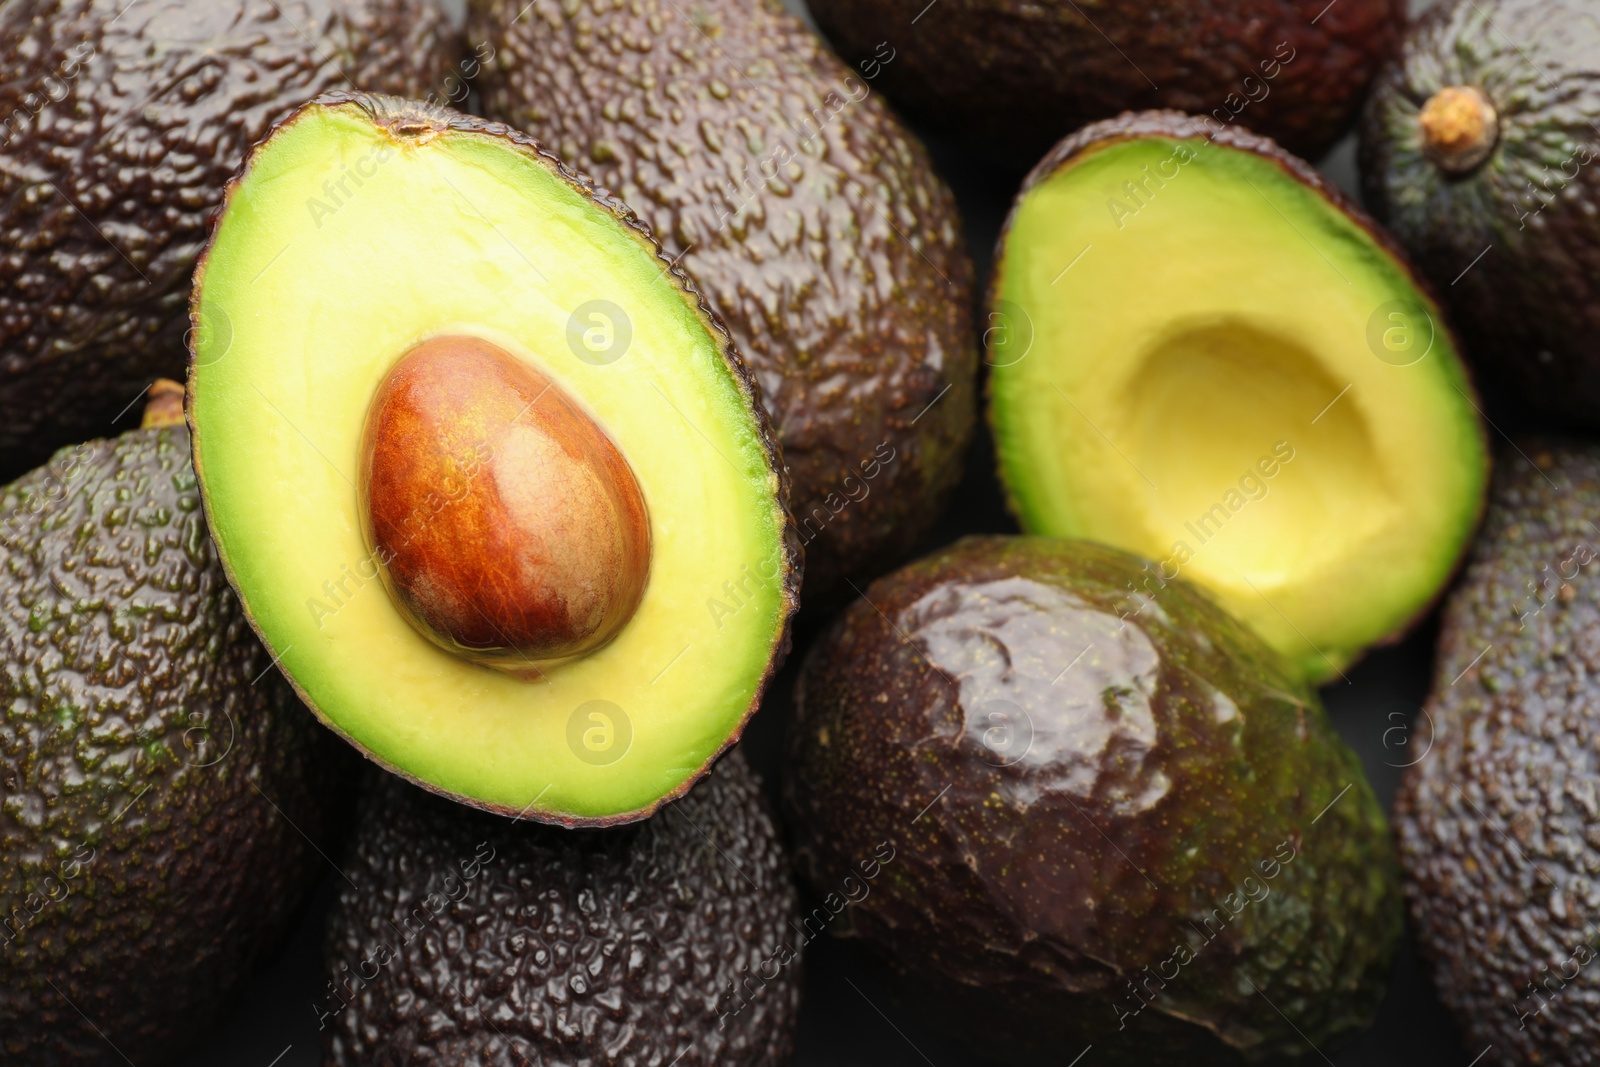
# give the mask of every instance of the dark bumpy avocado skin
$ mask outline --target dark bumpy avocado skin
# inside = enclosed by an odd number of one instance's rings
[[[847,590],[841,578],[869,576],[901,559],[929,527],[957,477],[973,421],[975,345],[971,322],[973,274],[952,195],[932,171],[926,153],[864,81],[838,62],[809,30],[772,0],[668,2],[473,0],[468,35],[497,49],[481,79],[486,113],[531,133],[626,201],[683,260],[759,377],[794,483],[793,509],[807,550],[806,605],[815,608]]]
[[[376,775],[361,808],[360,827],[328,938],[330,981],[319,1007],[328,1034],[329,1064],[343,1067],[453,1067],[466,1063],[492,1067],[575,1067],[600,1063],[631,1067],[777,1067],[790,1059],[800,994],[800,963],[783,949],[795,942],[796,898],[771,818],[742,753],[734,749],[691,794],[647,822],[608,830],[578,832],[521,823],[464,809],[385,775]]]
[[[1600,328],[1600,205],[1600,141],[1591,121],[1600,110],[1600,16],[1593,4],[1538,0],[1476,0],[1432,9],[1407,37],[1400,58],[1379,76],[1364,116],[1360,152],[1365,199],[1448,297],[1490,395],[1510,396],[1545,428],[1553,416],[1566,424],[1600,428],[1600,359],[1592,342]],[[1423,156],[1418,118],[1423,105],[1439,90],[1453,85],[1482,89],[1499,112],[1499,140],[1485,162],[1464,175],[1450,175]]]
[[[457,40],[437,6],[425,0],[302,0],[277,4],[222,0],[13,0],[0,6],[0,287],[0,468],[14,474],[39,462],[58,445],[98,434],[158,375],[177,376],[183,367],[188,282],[224,185],[252,144],[283,114],[324,90],[349,86],[416,96],[444,92]]]
[[[139,430],[69,449],[3,491],[3,575],[0,579],[0,938],[0,1059],[9,1064],[155,1064],[198,1036],[282,935],[325,865],[309,840],[330,848],[331,811],[343,804],[346,752],[294,698],[251,633],[214,557],[191,471],[186,429]]]
[[[1538,469],[1511,452],[1499,467],[1493,498],[1471,564],[1445,610],[1434,685],[1414,748],[1426,753],[1403,781],[1395,810],[1408,899],[1437,990],[1464,1030],[1471,1050],[1495,1046],[1486,1062],[1591,1067],[1600,1059],[1600,802],[1595,795],[1600,773],[1600,578],[1600,530],[1600,447],[1525,442],[1522,449]]]
[[[881,65],[884,92],[924,121],[1024,147],[1031,158],[1077,126],[1131,109],[1174,108],[1243,124],[1305,155],[1319,154],[1348,128],[1378,63],[1391,52],[1406,17],[1404,0],[1198,0],[1139,3],[1026,4],[1013,0],[916,0],[811,0],[810,10],[845,59],[872,71],[891,50],[895,58]]]
[[[801,869],[820,892],[834,887],[885,838],[897,850],[867,895],[846,912],[850,931],[890,965],[920,1004],[966,1023],[966,1039],[1035,1062],[1064,1063],[1090,1042],[1098,1062],[1178,1064],[1308,1053],[1306,1038],[1324,1050],[1371,1020],[1402,925],[1397,869],[1383,816],[1355,758],[1329,726],[1316,697],[1279,658],[1199,592],[1179,581],[1162,586],[1153,568],[1128,555],[1078,541],[992,537],[967,539],[873,584],[812,650],[799,685],[784,785]]]

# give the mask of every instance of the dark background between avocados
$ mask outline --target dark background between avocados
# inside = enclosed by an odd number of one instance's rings
[[[902,1008],[855,958],[847,945],[824,936],[806,947],[804,999],[794,1067],[994,1067],[994,1062],[965,1052]],[[181,1067],[313,1067],[322,1061],[315,1003],[322,988],[322,935],[336,873],[329,869],[292,940],[272,965],[252,982],[229,1017],[202,1040]],[[1428,757],[1410,744],[1410,728],[1428,688],[1437,626],[1430,618],[1400,645],[1373,651],[1340,681],[1323,688],[1322,695],[1336,728],[1361,758],[1380,801],[1390,805],[1403,767]],[[1434,995],[1409,937],[1400,954],[1375,1026],[1338,1053],[1307,1047],[1300,1062],[1372,1067],[1419,1064],[1466,1067],[1481,1050],[1463,1050],[1459,1035]],[[927,127],[916,129],[957,197],[980,280],[986,280],[995,239],[1022,175],[1004,145],[957,141]],[[1017,532],[1001,498],[987,426],[980,421],[961,485],[924,551],[973,532]],[[793,678],[818,629],[812,624],[796,631],[795,649],[746,734],[744,748],[774,794],[783,729],[791,708]],[[1348,136],[1317,165],[1351,196],[1358,196],[1354,138]],[[1094,1048],[1073,1064],[1078,1049],[1065,1049],[1061,1067],[1095,1067]],[[981,1017],[962,1022],[978,1031],[1005,1029],[1005,1018]],[[1431,6],[1432,0],[1411,0],[1413,14]],[[803,0],[784,0],[804,17]],[[922,17],[937,19],[936,4]]]

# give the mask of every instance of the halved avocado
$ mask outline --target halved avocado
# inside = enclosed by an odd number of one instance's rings
[[[1152,584],[1183,576],[1202,585],[1317,681],[1335,675],[1372,643],[1395,637],[1432,601],[1457,565],[1481,510],[1490,461],[1471,386],[1439,308],[1387,237],[1302,162],[1243,130],[1216,130],[1179,112],[1146,112],[1092,125],[1064,141],[1033,170],[1018,197],[999,246],[988,334],[992,418],[1002,474],[1015,510],[1027,531],[1100,541],[1148,557]]]
[[[751,378],[719,323],[630,212],[518,132],[436,107],[337,92],[306,105],[256,148],[234,182],[196,279],[188,414],[207,515],[227,572],[263,642],[313,711],[371,758],[428,788],[482,808],[571,826],[640,819],[688,788],[738,735],[787,647],[800,559],[774,439]]]

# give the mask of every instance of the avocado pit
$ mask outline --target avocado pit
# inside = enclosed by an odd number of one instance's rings
[[[1424,155],[1449,174],[1464,174],[1474,169],[1486,159],[1498,141],[1499,127],[1497,111],[1485,93],[1474,86],[1449,86],[1440,90],[1428,99],[1418,117]]]
[[[366,541],[396,606],[419,632],[450,653],[510,673],[537,676],[541,667],[593,653],[617,635],[636,610],[648,577],[651,546],[645,501],[630,466],[597,422],[548,376],[494,344],[477,337],[456,335],[429,338],[406,353],[383,380],[369,409],[361,446],[360,505]]]

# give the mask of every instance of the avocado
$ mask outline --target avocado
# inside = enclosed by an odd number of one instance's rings
[[[1159,582],[1148,562],[1100,545],[1058,539],[990,536],[964,539],[877,582],[837,620],[808,655],[797,688],[783,784],[799,869],[818,893],[837,887],[886,841],[891,851],[868,892],[845,913],[846,932],[884,964],[912,1003],[946,1021],[995,1020],[995,1025],[962,1027],[964,1039],[1023,1062],[1069,1063],[1089,1043],[1100,1063],[1191,1064],[1326,1051],[1367,1024],[1380,1000],[1402,924],[1398,871],[1385,819],[1356,758],[1334,733],[1316,696],[1288,662],[1186,581]]]
[[[1360,163],[1365,200],[1414,256],[1421,269],[1449,299],[1450,309],[1471,343],[1469,353],[1496,408],[1490,413],[1504,424],[1600,428],[1600,361],[1591,342],[1600,326],[1600,284],[1595,281],[1600,252],[1600,182],[1593,165],[1600,156],[1600,139],[1591,120],[1600,109],[1600,21],[1592,4],[1536,0],[1474,0],[1433,7],[1406,36],[1400,56],[1379,75],[1361,125]]]
[[[337,92],[299,109],[256,148],[233,183],[195,279],[189,412],[201,492],[222,561],[252,623],[293,685],[321,719],[382,765],[462,802],[541,821],[593,826],[640,818],[687,789],[738,736],[785,652],[800,579],[800,545],[788,510],[781,460],[753,378],[699,295],[625,207],[518,132],[437,106]]]
[[[790,1061],[802,981],[795,894],[774,825],[742,753],[735,748],[695,790],[646,823],[577,833],[498,818],[442,801],[386,774],[362,798],[358,830],[327,937],[328,983],[315,1004],[331,1067],[401,1064],[420,1067],[628,1064],[692,1067],[775,1067]]]
[[[1095,124],[1066,139],[1028,175],[1000,238],[990,296],[990,381],[990,411],[1001,473],[1013,508],[1026,532],[1091,539],[1149,557],[1163,581],[1181,576],[1203,586],[1315,681],[1337,677],[1369,644],[1395,639],[1426,610],[1458,565],[1481,510],[1490,459],[1473,391],[1447,322],[1394,243],[1305,163],[1239,128],[1210,133],[1204,121],[1172,112],[1148,112]]]
[[[180,424],[139,429],[61,450],[47,464],[3,489],[0,596],[0,699],[7,710],[0,736],[0,1056],[9,1064],[156,1064],[174,1057],[216,1020],[265,956],[281,945],[310,889],[325,873],[353,781],[346,748],[318,725],[276,673],[249,627],[212,551],[189,459],[189,432]]]
[[[9,479],[39,464],[59,446],[103,434],[158,375],[181,375],[190,277],[225,183],[249,148],[280,116],[324,90],[348,85],[408,95],[464,93],[455,30],[430,0],[312,0],[294,5],[226,0],[130,3],[125,0],[9,0],[0,11],[0,238],[0,469]]]
[[[1596,707],[1600,605],[1595,517],[1600,511],[1600,446],[1526,439],[1500,464],[1484,527],[1466,572],[1444,609],[1432,691],[1417,725],[1417,750],[1425,753],[1403,778],[1395,807],[1406,893],[1421,946],[1440,998],[1454,1015],[1472,1055],[1493,1043],[1492,1062],[1589,1066],[1600,1062],[1600,1018],[1595,1014],[1596,957],[1600,950],[1600,808],[1595,791],[1600,728]]]
[[[1391,53],[1406,21],[1405,0],[1337,0],[1332,4],[1276,0],[1167,0],[1157,3],[1033,4],[1004,0],[808,0],[818,24],[846,60],[866,71],[883,71],[883,91],[916,118],[939,130],[980,135],[1002,153],[1014,145],[1034,158],[1050,144],[1081,125],[1128,110],[1172,108],[1210,117],[1213,128],[1242,125],[1314,158],[1346,131],[1379,64]]]
[[[805,605],[811,615],[855,595],[851,588],[904,559],[933,525],[958,478],[974,419],[973,270],[954,200],[921,146],[874,93],[872,80],[843,66],[807,27],[773,0],[641,0],[637,3],[471,0],[467,32],[495,49],[480,79],[484,114],[532,134],[632,206],[705,293],[759,379],[793,484],[793,507],[806,553]]]

